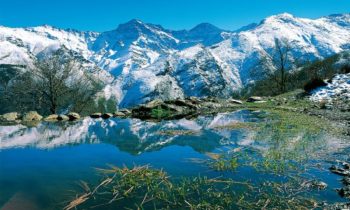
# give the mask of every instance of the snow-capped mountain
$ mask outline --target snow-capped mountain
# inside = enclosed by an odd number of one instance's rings
[[[30,65],[34,59],[44,51],[48,52],[56,50],[62,46],[77,53],[90,62],[99,67],[115,79],[108,80],[105,90],[106,97],[115,96],[120,106],[132,106],[159,97],[164,99],[177,98],[188,96],[208,96],[212,95],[226,97],[251,81],[251,70],[257,63],[261,55],[270,52],[274,45],[275,38],[287,40],[291,45],[294,57],[300,61],[321,59],[350,48],[350,14],[332,15],[316,19],[298,18],[286,13],[269,17],[257,24],[252,24],[235,31],[225,31],[207,23],[200,24],[192,29],[177,31],[165,29],[158,25],[144,23],[139,20],[132,20],[124,24],[119,25],[117,29],[101,33],[59,29],[49,26],[44,26],[25,28],[16,28],[0,27],[0,64],[21,64]]]

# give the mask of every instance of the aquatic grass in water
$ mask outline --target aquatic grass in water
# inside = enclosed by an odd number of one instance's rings
[[[104,170],[100,170],[105,178],[95,188],[89,188],[85,182],[83,185],[84,192],[80,194],[74,199],[64,208],[65,210],[85,208],[94,208],[104,206],[104,209],[114,209],[120,207],[127,209],[181,209],[185,208],[194,209],[257,209],[273,207],[273,208],[296,209],[307,209],[319,206],[315,200],[303,197],[303,194],[310,190],[308,182],[296,178],[291,181],[286,183],[270,182],[265,182],[258,187],[254,187],[250,182],[238,182],[228,178],[189,177],[175,180],[170,177],[167,173],[161,170],[152,169],[147,166],[136,166],[132,168],[122,168],[114,167]]]

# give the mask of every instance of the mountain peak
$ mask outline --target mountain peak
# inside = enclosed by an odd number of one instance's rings
[[[292,23],[296,22],[298,18],[294,17],[292,14],[286,13],[280,13],[282,14],[273,15],[268,17],[261,21],[259,25],[262,25],[266,23],[270,24],[277,23]]]
[[[288,13],[284,12],[286,13],[280,13],[282,14],[273,15],[277,18],[294,18],[294,16],[292,14]]]
[[[223,30],[209,23],[202,23],[200,24],[199,24],[190,30],[191,33],[200,32],[201,32],[205,31],[210,33],[213,32],[219,32],[223,31]]]
[[[142,25],[145,23],[138,19],[131,19],[131,20],[125,23],[125,24],[136,25]]]
[[[264,19],[264,22],[275,21],[277,20],[282,21],[287,21],[294,20],[295,18],[292,14],[286,13],[280,13],[282,14],[273,15]]]

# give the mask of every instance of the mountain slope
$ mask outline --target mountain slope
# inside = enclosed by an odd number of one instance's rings
[[[251,81],[251,70],[258,62],[262,54],[269,53],[273,48],[275,38],[286,40],[291,46],[293,55],[299,62],[324,58],[350,48],[350,14],[332,15],[313,20],[304,18],[298,18],[286,13],[269,17],[257,24],[252,24],[233,32],[225,31],[207,23],[200,24],[190,30],[173,31],[165,29],[158,25],[144,23],[139,20],[132,20],[111,31],[101,33],[89,32],[81,32],[74,30],[64,30],[48,26],[43,26],[27,28],[16,28],[0,27],[0,64],[19,64],[30,65],[38,56],[58,49],[63,46],[81,56],[88,61],[104,70],[107,75],[111,74],[114,79],[108,79],[104,93],[107,97],[114,96],[118,99],[120,106],[132,106],[156,98],[169,99],[190,96],[216,96],[227,97]]]

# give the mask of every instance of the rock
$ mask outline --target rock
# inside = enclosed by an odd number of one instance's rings
[[[163,100],[157,99],[155,100],[154,100],[144,105],[145,107],[149,108],[153,109],[151,108],[157,108],[155,107],[159,106],[165,102],[161,101]],[[124,112],[122,110],[119,111]]]
[[[342,168],[338,167],[334,165],[330,167],[330,171],[333,173],[343,176],[350,176],[350,170],[346,170]]]
[[[40,121],[43,117],[40,115],[35,111],[31,111],[25,114],[24,115],[22,120],[27,122],[34,121]]]
[[[345,169],[350,169],[350,163],[346,162],[343,162],[342,165],[344,168]]]
[[[102,115],[102,113],[94,113],[89,116],[92,118],[100,118]]]
[[[317,188],[318,190],[322,190],[326,189],[328,185],[324,182],[320,181],[315,181],[312,183],[312,187],[314,188]]]
[[[16,112],[10,112],[12,113],[7,113],[5,114],[0,116],[0,120],[3,121],[9,122],[11,121],[15,121],[19,119],[19,114]]]
[[[239,100],[233,99],[229,99],[228,102],[234,104],[243,104],[243,102]]]
[[[176,100],[165,102],[168,104],[172,104],[177,106],[181,106],[188,107],[193,109],[197,109],[197,107],[194,103],[193,105],[190,101],[187,101],[183,99],[176,99]]]
[[[315,180],[310,180],[312,181],[308,181],[301,184],[303,185],[300,186],[308,188],[312,188],[320,190],[325,190],[323,189],[327,188],[328,185],[324,182]]]
[[[80,119],[80,115],[78,113],[74,112],[71,112],[67,114],[68,117],[70,121],[72,121]]]
[[[350,198],[350,186],[346,186],[340,189],[338,189],[338,194],[342,197],[346,198]]]
[[[113,115],[112,113],[105,113],[100,116],[104,119],[107,119],[114,116]]]
[[[59,121],[67,121],[71,119],[66,115],[59,115],[58,118]]]
[[[122,112],[118,111],[114,113],[113,116],[116,117],[125,117],[126,115]]]
[[[317,188],[322,190],[326,188],[327,188],[328,185],[324,182],[319,182],[316,184]]]
[[[344,185],[350,185],[350,177],[344,177],[343,180],[342,180]]]
[[[184,108],[180,106],[172,105],[174,104],[164,104],[160,107],[163,109],[168,110],[174,112],[180,113],[184,111]]]
[[[126,115],[130,115],[132,112],[130,110],[126,109],[122,109],[118,111],[121,112],[125,114]]]
[[[58,121],[59,116],[57,114],[53,114],[48,116],[43,120],[48,121]]]
[[[251,96],[253,97],[249,97],[247,100],[247,102],[262,102],[263,100],[263,98],[258,96]]]

